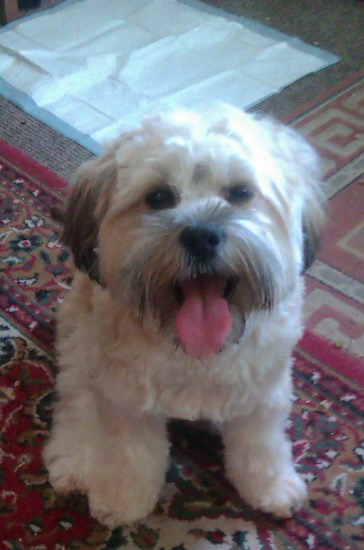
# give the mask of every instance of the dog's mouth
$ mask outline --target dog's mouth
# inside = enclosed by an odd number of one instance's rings
[[[227,338],[232,328],[232,316],[230,311],[228,299],[239,281],[234,277],[225,277],[218,275],[207,275],[203,274],[173,285],[173,292],[179,306],[175,321],[176,333],[186,353],[194,357],[205,359],[219,352]]]

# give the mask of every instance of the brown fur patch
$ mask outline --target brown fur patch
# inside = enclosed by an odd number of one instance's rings
[[[98,258],[97,253],[99,225],[107,211],[111,194],[115,187],[117,175],[115,161],[107,156],[99,159],[95,159],[83,165],[77,175],[76,183],[70,194],[64,216],[63,242],[71,248],[76,266],[79,270],[87,272],[92,279],[99,280]]]

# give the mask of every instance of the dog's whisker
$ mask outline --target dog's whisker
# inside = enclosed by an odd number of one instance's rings
[[[145,312],[146,298],[144,293],[143,292],[140,296],[139,309],[139,319],[141,326],[142,327],[143,327],[144,317]]]

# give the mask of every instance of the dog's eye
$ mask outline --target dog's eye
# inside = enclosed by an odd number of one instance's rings
[[[155,189],[149,193],[146,197],[145,201],[146,201],[147,205],[156,210],[176,207],[177,199],[176,194],[172,188],[166,187],[161,187]]]
[[[246,184],[237,184],[231,186],[224,189],[224,195],[227,200],[232,203],[236,203],[245,202],[249,201],[254,195],[253,190]]]

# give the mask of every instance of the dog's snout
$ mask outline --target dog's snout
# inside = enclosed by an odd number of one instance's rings
[[[181,243],[185,249],[194,257],[199,260],[205,261],[213,258],[217,252],[219,247],[225,238],[225,233],[222,227],[217,224],[195,224],[185,227],[181,233],[180,238]]]

